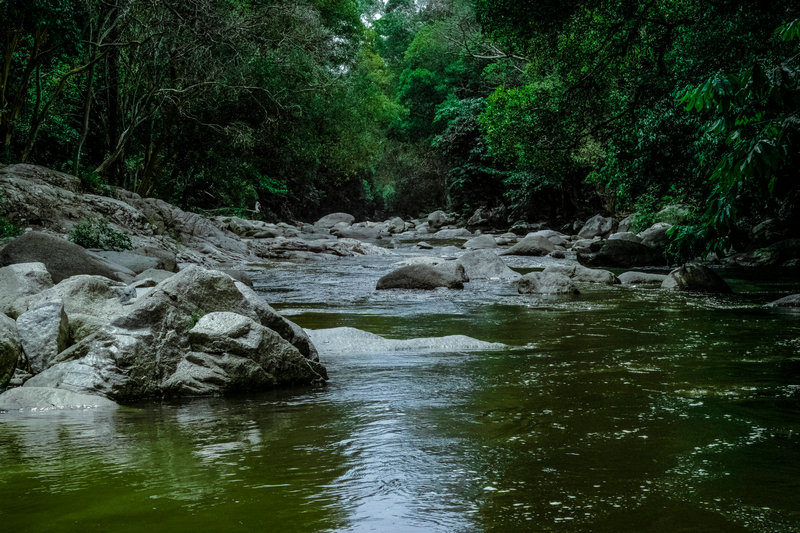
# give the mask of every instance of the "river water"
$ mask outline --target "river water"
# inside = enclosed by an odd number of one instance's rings
[[[463,291],[374,291],[375,281],[411,251],[397,255],[272,266],[254,275],[257,288],[269,302],[307,329],[355,328],[396,340],[459,334],[507,346],[470,352],[429,342],[424,349],[365,344],[353,349],[319,346],[331,380],[325,387],[298,389],[230,399],[207,399],[138,405],[113,412],[90,411],[2,414],[0,420],[0,531],[360,531],[800,531],[800,312],[762,308],[763,303],[800,289],[798,272],[724,273],[737,294],[725,296],[694,295],[618,287],[590,289],[577,297],[545,298],[517,295],[512,284],[496,281],[470,282]],[[543,267],[545,259],[517,259],[513,266],[528,269]]]

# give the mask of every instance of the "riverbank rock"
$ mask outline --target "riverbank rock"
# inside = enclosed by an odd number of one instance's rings
[[[28,232],[12,241],[0,251],[0,266],[5,266],[13,264],[38,262],[43,263],[55,284],[69,277],[82,274],[99,275],[115,280],[120,280],[119,275],[108,264],[93,256],[83,248],[62,238],[39,232]]]
[[[463,289],[463,282],[458,277],[446,273],[439,270],[433,266],[421,264],[405,266],[380,278],[375,288],[379,290],[392,289],[411,289],[432,290],[440,287],[444,287],[454,289]]]
[[[543,256],[548,254],[556,249],[555,245],[548,239],[544,237],[536,235],[528,235],[507,250],[501,253],[501,255],[537,256]]]
[[[77,393],[61,389],[38,387],[17,387],[0,394],[0,409],[9,410],[34,410],[39,411],[73,409],[114,409],[118,407],[116,403],[104,397]]]
[[[190,267],[161,282],[129,307],[123,315],[59,354],[48,368],[26,382],[24,386],[37,386],[65,389],[80,393],[95,394],[121,401],[133,401],[144,398],[186,394],[217,394],[236,391],[243,382],[247,388],[270,384],[299,383],[297,360],[305,356],[278,332],[261,324],[259,314],[241,292],[232,278],[222,272]],[[263,382],[261,373],[250,381],[241,381],[243,375],[252,375],[253,365],[230,356],[245,357],[238,353],[213,351],[204,353],[203,347],[210,348],[211,344],[200,343],[190,332],[208,314],[225,312],[244,317],[238,323],[248,325],[239,329],[219,326],[220,336],[217,346],[232,346],[243,339],[236,334],[269,337],[270,346],[281,347],[275,354],[250,353],[260,361],[273,361],[266,367],[260,367],[273,378]],[[315,364],[303,365],[307,370],[303,383],[313,383],[324,377],[324,369]],[[285,369],[291,373],[286,377],[272,375],[269,369]],[[221,379],[223,369],[227,378]]]
[[[628,271],[619,275],[618,278],[623,285],[634,286],[643,286],[660,287],[667,276],[663,274],[655,274],[632,271]]]
[[[4,314],[0,313],[0,387],[5,386],[12,376],[22,353],[22,349],[16,324],[14,320]]]
[[[637,235],[641,240],[641,244],[651,248],[662,250],[666,247],[669,239],[667,232],[673,225],[663,222],[659,222],[654,224]]]
[[[649,266],[658,266],[666,264],[666,261],[661,253],[642,244],[624,240],[607,240],[602,242],[599,249],[593,253],[578,253],[577,258],[580,263],[589,267],[624,267],[622,268]]]
[[[578,233],[578,236],[583,239],[590,239],[597,237],[606,238],[617,229],[618,225],[617,221],[611,217],[604,217],[600,215],[595,215],[586,222]]]
[[[501,258],[493,250],[475,250],[464,254],[457,260],[464,268],[467,276],[471,279],[490,279],[513,280],[519,279],[521,275],[509,268]]]
[[[461,335],[455,335],[440,337],[405,339],[388,339],[372,333],[348,327],[341,327],[332,329],[308,330],[308,333],[315,344],[323,354],[369,355],[379,353],[411,352],[430,353],[447,353],[473,351],[494,350],[506,348],[504,344],[487,342]]]
[[[438,210],[429,214],[427,218],[427,222],[428,228],[433,229],[437,229],[441,228],[446,225],[451,224],[453,220],[450,216],[443,211]]]
[[[550,265],[543,270],[544,274],[556,273],[561,274],[566,276],[576,283],[591,283],[609,285],[619,284],[620,280],[610,271],[599,269],[591,269],[578,264],[560,265]]]
[[[688,263],[670,272],[662,283],[661,287],[665,289],[717,293],[731,293],[732,291],[729,285],[718,275],[707,267],[694,263]]]
[[[483,234],[470,239],[464,243],[463,248],[470,250],[486,249],[497,248],[498,245],[493,236],[487,234]]]
[[[322,217],[314,223],[315,226],[329,229],[334,227],[337,223],[343,223],[350,226],[355,221],[355,217],[346,213],[338,212],[336,213],[332,213]]]
[[[37,294],[53,286],[52,278],[42,262],[28,263],[13,264],[0,268],[0,312],[15,317],[19,314],[12,312],[14,302],[20,298]]]
[[[27,359],[28,369],[35,374],[45,369],[56,355],[67,348],[70,340],[69,329],[69,324],[62,301],[57,300],[53,301],[44,301],[32,309],[20,315],[16,322],[21,344]]]
[[[800,294],[793,294],[774,301],[767,304],[766,303],[766,307],[775,307],[796,308],[800,308]]]
[[[620,232],[612,234],[608,237],[608,240],[625,240],[638,243],[642,243],[642,239],[637,235],[630,232]]]
[[[517,283],[518,292],[522,294],[563,295],[575,295],[580,293],[571,279],[563,274],[552,272],[548,273],[542,272],[533,272],[523,276]]]

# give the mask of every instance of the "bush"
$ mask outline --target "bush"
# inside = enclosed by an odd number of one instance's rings
[[[71,241],[85,248],[96,248],[117,251],[130,249],[132,246],[130,237],[126,234],[117,231],[110,227],[105,220],[98,218],[85,220],[75,224],[69,233],[69,237]]]

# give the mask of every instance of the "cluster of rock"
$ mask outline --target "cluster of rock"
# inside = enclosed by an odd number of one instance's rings
[[[0,409],[27,407],[109,405],[109,400],[127,403],[153,397],[213,395],[265,389],[285,385],[322,383],[328,377],[306,332],[273,310],[247,285],[223,272],[192,265],[176,273],[160,270],[145,270],[129,284],[99,274],[53,275],[43,262],[14,264],[0,268],[0,388],[9,383],[16,387],[0,395]]]

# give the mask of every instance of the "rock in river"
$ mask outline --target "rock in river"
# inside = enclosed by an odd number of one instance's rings
[[[313,342],[323,354],[370,354],[394,352],[419,352],[446,353],[485,350],[492,350],[506,348],[504,344],[487,342],[461,335],[452,335],[443,337],[417,338],[404,340],[388,339],[372,333],[348,327],[340,327],[331,329],[307,330]]]
[[[564,274],[552,272],[548,273],[542,272],[532,272],[522,277],[517,283],[518,292],[522,294],[545,294],[543,295],[580,294],[572,280]]]
[[[730,286],[718,275],[707,267],[694,263],[688,263],[669,273],[661,285],[662,288],[686,291],[711,292],[714,293],[728,293],[732,292]]]
[[[463,289],[463,283],[461,279],[454,274],[449,274],[432,266],[423,264],[418,264],[401,267],[397,270],[386,275],[379,279],[377,283],[376,289],[380,290],[387,289],[413,289],[432,290],[440,287],[444,287],[454,289]]]

